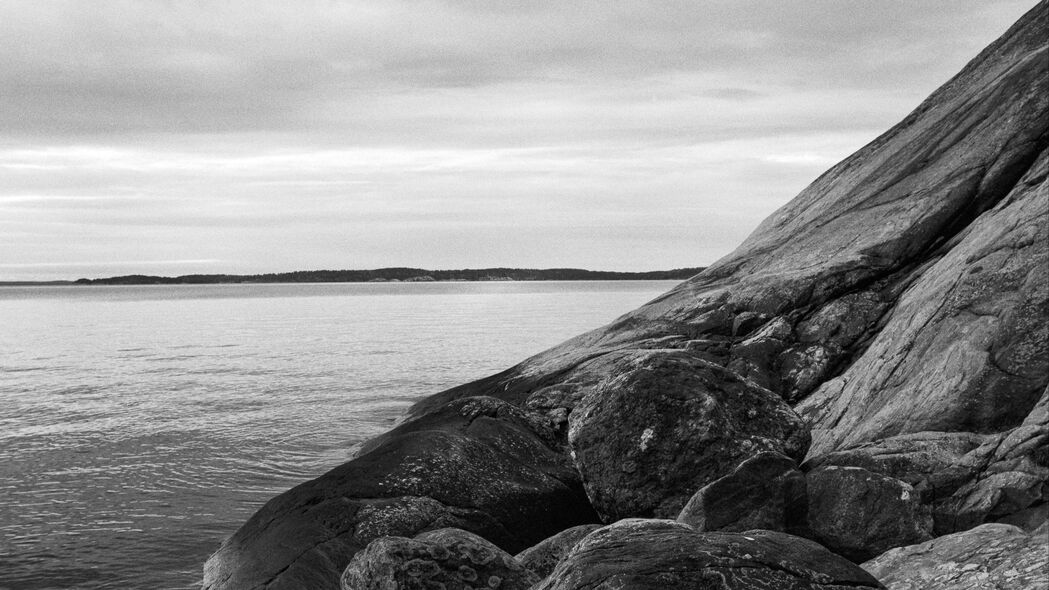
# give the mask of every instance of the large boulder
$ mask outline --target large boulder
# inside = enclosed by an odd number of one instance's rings
[[[804,456],[809,442],[807,427],[780,397],[743,379],[720,366],[683,351],[654,350],[640,353],[619,363],[601,384],[591,390],[569,417],[568,442],[592,504],[606,522],[628,517],[675,517],[697,489],[731,472],[739,463],[761,452],[774,451],[798,459]]]
[[[533,590],[587,590],[597,588],[615,588],[619,590],[660,590],[671,588],[682,590],[775,588],[785,590],[836,590],[846,587],[856,590],[882,588],[877,580],[855,565],[808,540],[772,531],[751,531],[744,533],[702,533],[685,524],[665,520],[627,519],[597,530],[580,541],[545,580]]]
[[[590,533],[602,526],[598,524],[588,524],[569,528],[523,551],[515,556],[525,567],[541,578],[545,578],[561,560],[576,544]]]
[[[1003,524],[985,524],[973,529],[937,538],[921,544],[893,549],[863,564],[862,567],[884,583],[889,590],[1001,590],[1006,589],[1049,590],[1049,533],[1045,527],[1031,535],[1014,526]]]
[[[755,529],[780,531],[803,536],[807,534],[807,510],[806,479],[793,460],[779,453],[764,451],[743,462],[731,473],[703,487],[691,498],[676,519],[701,531],[738,532]]]
[[[388,536],[411,537],[425,530],[454,527],[477,533],[507,551],[519,551],[569,526],[596,520],[577,475],[566,456],[554,449],[553,431],[545,419],[493,398],[464,398],[403,425],[369,443],[355,460],[273,499],[221,547],[205,566],[205,590],[253,588],[261,589],[338,588],[339,577],[353,555],[378,538]]]
[[[912,486],[894,478],[870,472],[859,467],[823,467],[808,473],[806,479],[808,491],[808,527],[813,538],[836,553],[858,562],[871,558],[893,547],[912,544],[930,539],[933,525],[931,511],[921,503]]]
[[[341,578],[341,590],[386,590],[393,588],[400,590],[468,590],[476,588],[507,590],[527,590],[540,579],[516,559],[481,537],[459,529],[446,528],[422,533],[411,539],[402,537],[383,537],[371,542],[364,550],[357,553],[345,569]]]

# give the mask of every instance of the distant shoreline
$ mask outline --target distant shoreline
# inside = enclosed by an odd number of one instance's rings
[[[661,271],[627,272],[611,271],[597,271],[569,268],[540,269],[498,268],[447,270],[435,270],[401,267],[367,270],[325,270],[245,275],[221,274],[196,274],[171,277],[136,274],[93,279],[84,278],[64,281],[0,281],[0,286],[53,286],[227,284],[258,283],[327,283],[350,282],[364,283],[417,282],[539,281],[655,280],[684,280],[701,272],[705,267],[684,268]]]

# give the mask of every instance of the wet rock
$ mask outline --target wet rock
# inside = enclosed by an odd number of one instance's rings
[[[357,553],[341,575],[341,590],[387,590],[394,587],[400,590],[465,590],[477,588],[508,590],[526,590],[539,579],[516,559],[477,535],[456,528],[446,528],[422,533],[414,538],[394,537],[383,537],[371,542],[364,550]]]
[[[692,497],[678,516],[677,521],[690,525],[700,531],[738,532],[755,529],[782,531],[797,535],[805,535],[807,524],[807,502],[805,477],[793,460],[779,453],[762,452],[743,462],[731,473],[703,487]]]
[[[545,540],[515,556],[525,567],[541,578],[545,578],[568,552],[581,540],[590,533],[603,526],[596,524],[581,525],[567,529]]]
[[[390,536],[410,537],[427,530],[455,526],[480,535],[508,551],[519,551],[569,526],[596,519],[569,458],[553,449],[544,437],[553,435],[543,416],[530,413],[493,398],[476,397],[460,399],[395,429],[364,446],[359,457],[314,480],[274,498],[220,548],[205,566],[204,589],[259,589],[338,588],[340,574],[353,555],[378,537]]]
[[[776,451],[797,459],[804,455],[809,440],[805,425],[777,395],[746,382],[726,369],[680,351],[654,351],[640,353],[618,365],[604,381],[584,398],[569,418],[569,444],[592,505],[606,522],[634,516],[676,517],[687,500],[699,488],[732,471],[742,461],[762,451]]]
[[[1049,586],[1049,537],[1045,533],[1029,534],[1014,526],[1003,524],[985,524],[973,529],[937,538],[921,544],[893,549],[863,564],[863,568],[881,581],[890,590],[1000,590],[1005,589],[1046,590]]]
[[[666,520],[627,519],[597,530],[583,539],[534,590],[587,590],[597,588],[615,588],[625,590],[701,589],[748,590],[759,588],[802,590],[838,589],[846,587],[858,590],[882,587],[876,580],[860,568],[811,541],[782,533],[767,531],[751,531],[744,533],[700,532],[684,524]]]
[[[933,522],[930,510],[922,505],[912,486],[896,479],[854,467],[825,467],[809,472],[806,477],[808,490],[808,524],[813,538],[836,553],[858,562],[871,558],[890,548],[928,540],[931,536]]]

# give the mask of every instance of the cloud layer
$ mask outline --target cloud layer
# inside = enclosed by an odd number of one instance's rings
[[[249,272],[404,265],[444,268],[498,265],[636,270],[707,264],[727,252],[763,218],[827,168],[898,120],[1029,8],[1033,2],[674,2],[222,2],[68,2],[36,1],[0,3],[0,203],[0,280],[69,278],[127,273]]]

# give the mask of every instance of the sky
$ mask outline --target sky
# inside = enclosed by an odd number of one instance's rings
[[[732,250],[758,223],[832,165],[892,126],[1019,18],[1035,2],[930,0],[711,1],[299,0],[294,2],[171,0],[106,1],[4,0],[0,5],[0,281],[49,280],[129,274],[254,273],[315,269],[528,267],[639,271],[707,265]]]

